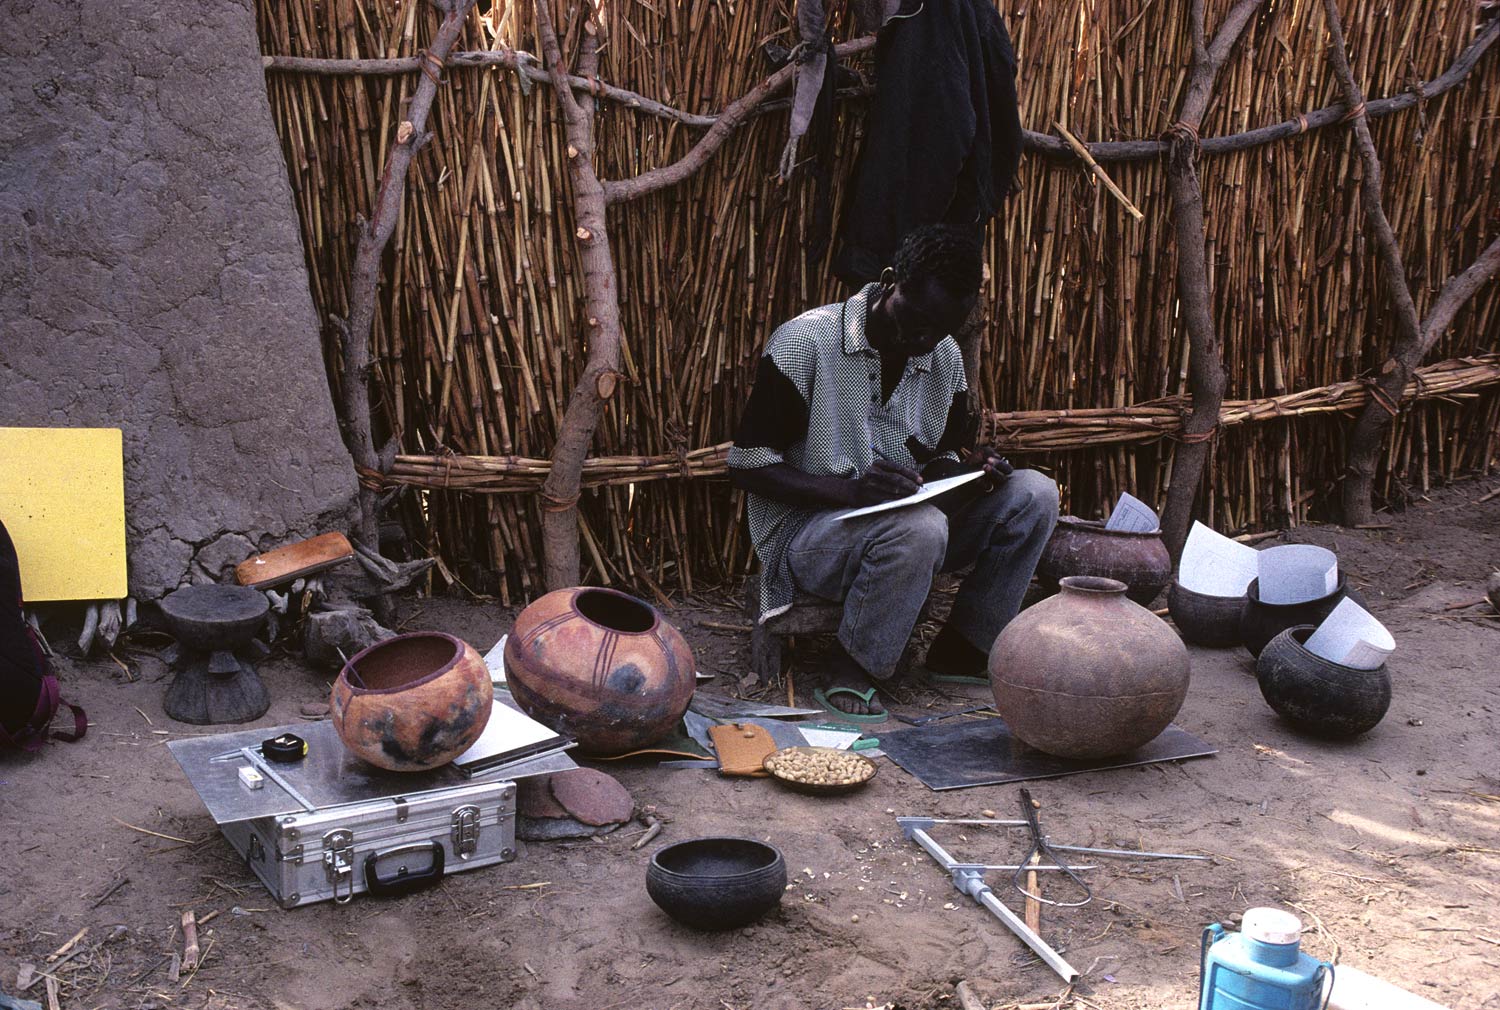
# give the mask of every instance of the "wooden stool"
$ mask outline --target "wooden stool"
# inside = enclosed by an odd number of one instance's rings
[[[744,609],[752,624],[750,665],[759,685],[768,685],[780,679],[785,659],[785,639],[791,635],[836,634],[842,619],[844,604],[798,592],[790,609],[762,623],[757,623],[759,612],[759,575],[747,579]],[[930,593],[917,618],[918,625],[927,619],[934,596]],[[911,646],[909,642],[903,665],[909,660]]]
[[[746,583],[745,612],[752,622],[750,664],[759,684],[768,685],[780,679],[785,658],[785,637],[798,634],[832,634],[837,632],[843,613],[843,603],[799,593],[789,609],[763,622],[759,622],[759,576],[751,576]]]

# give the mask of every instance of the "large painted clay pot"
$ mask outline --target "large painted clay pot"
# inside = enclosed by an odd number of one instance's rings
[[[577,741],[581,753],[598,756],[616,756],[650,745],[670,733],[682,720],[696,686],[693,654],[682,635],[652,606],[627,594],[608,589],[575,587],[546,594],[523,610],[509,634],[504,653],[507,682],[518,705],[533,718]]]
[[[1280,716],[1299,729],[1313,735],[1333,739],[1353,737],[1373,729],[1387,713],[1392,697],[1391,679],[1384,665],[1374,670],[1354,668],[1325,659],[1307,650],[1305,643],[1316,627],[1304,624],[1280,632],[1260,651],[1255,670],[1263,697]]]
[[[989,656],[989,673],[996,706],[1014,736],[1035,749],[1061,757],[1083,759],[1125,754],[1152,740],[1170,723],[1185,699],[1190,679],[1187,649],[1167,624],[1127,598],[1125,584],[1116,580],[1085,576],[1062,578],[1059,593],[1020,613],[999,635]]]
[[[1059,519],[1038,563],[1037,574],[1047,588],[1055,588],[1061,579],[1071,576],[1093,576],[1125,582],[1128,598],[1142,605],[1150,603],[1171,580],[1172,562],[1159,530],[1148,533],[1107,530],[1103,522],[1064,516]]]
[[[481,656],[463,640],[441,632],[420,632],[392,637],[357,653],[342,668],[331,695],[332,722],[347,748],[364,760],[390,771],[425,771],[447,763],[472,746],[484,730],[493,709],[493,688],[489,671]]]

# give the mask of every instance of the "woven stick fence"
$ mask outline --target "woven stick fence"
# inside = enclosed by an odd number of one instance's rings
[[[471,20],[456,48],[474,54],[449,67],[429,124],[435,138],[413,164],[404,214],[388,251],[374,331],[378,441],[394,431],[404,453],[389,479],[423,486],[422,458],[448,475],[446,488],[402,497],[403,522],[449,578],[509,600],[538,591],[538,512],[534,495],[471,492],[526,489],[463,457],[517,457],[517,465],[542,467],[578,371],[584,330],[556,101],[514,53],[536,49],[528,4],[497,3]],[[984,369],[973,381],[997,428],[1056,470],[1073,512],[1096,515],[1123,489],[1159,503],[1171,478],[1171,430],[1180,417],[1187,345],[1176,314],[1172,244],[1157,136],[1168,126],[1191,56],[1182,3],[1068,1],[1006,12],[1021,63],[1023,114],[1035,148],[1068,149],[1055,125],[1082,139],[1144,218],[1140,223],[1077,162],[1033,155],[1022,166],[1021,189],[992,230]],[[1210,460],[1207,520],[1234,531],[1321,515],[1343,463],[1342,423],[1323,416],[1363,393],[1355,380],[1378,362],[1390,335],[1359,213],[1356,161],[1342,126],[1317,3],[1272,4],[1225,66],[1204,126],[1203,184],[1214,309],[1229,379],[1222,423],[1276,418],[1224,431]],[[590,580],[691,591],[741,575],[751,560],[739,496],[715,476],[766,338],[779,320],[840,295],[821,262],[807,263],[803,236],[813,217],[810,184],[774,180],[786,119],[776,112],[739,130],[706,169],[676,187],[611,212],[625,330],[624,381],[596,437],[582,522]],[[1370,97],[1390,208],[1420,308],[1493,237],[1500,197],[1499,58],[1475,49],[1473,4],[1352,0],[1343,7],[1356,72]],[[329,315],[345,314],[357,216],[369,213],[379,172],[416,74],[398,67],[360,68],[349,60],[415,61],[437,24],[437,12],[418,2],[265,0],[259,14],[269,91],[305,236],[315,301]],[[645,97],[644,106],[600,102],[598,167],[605,178],[623,178],[679,158],[711,116],[767,74],[759,44],[792,41],[790,3],[631,0],[607,6],[600,80]],[[1500,397],[1465,385],[1408,411],[1393,428],[1380,490],[1391,496],[1494,461]],[[1431,357],[1450,360],[1494,349],[1500,303],[1493,286],[1466,307]],[[864,102],[844,101],[830,163],[838,180],[851,168]],[[1080,426],[1087,410],[1116,412],[1124,424],[1152,423],[1160,430]],[[575,52],[580,24],[555,7],[566,51]],[[341,74],[280,59],[341,62]],[[338,369],[331,327],[325,338],[331,373]],[[1230,4],[1214,0],[1208,22],[1215,25]]]

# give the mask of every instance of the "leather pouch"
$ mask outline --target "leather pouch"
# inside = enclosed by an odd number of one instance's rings
[[[763,769],[763,761],[778,748],[769,731],[763,727],[751,724],[712,725],[708,731],[718,757],[721,775],[765,777],[769,774]]]

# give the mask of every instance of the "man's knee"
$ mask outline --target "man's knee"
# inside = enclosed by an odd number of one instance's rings
[[[1006,488],[1013,500],[1012,515],[1016,518],[1026,517],[1038,522],[1055,523],[1059,510],[1059,491],[1055,481],[1038,470],[1020,469],[1013,472],[1007,480]]]
[[[876,542],[891,546],[912,558],[914,563],[939,562],[944,556],[948,540],[948,518],[938,509],[929,505],[918,505],[885,513],[888,518],[880,526]]]

